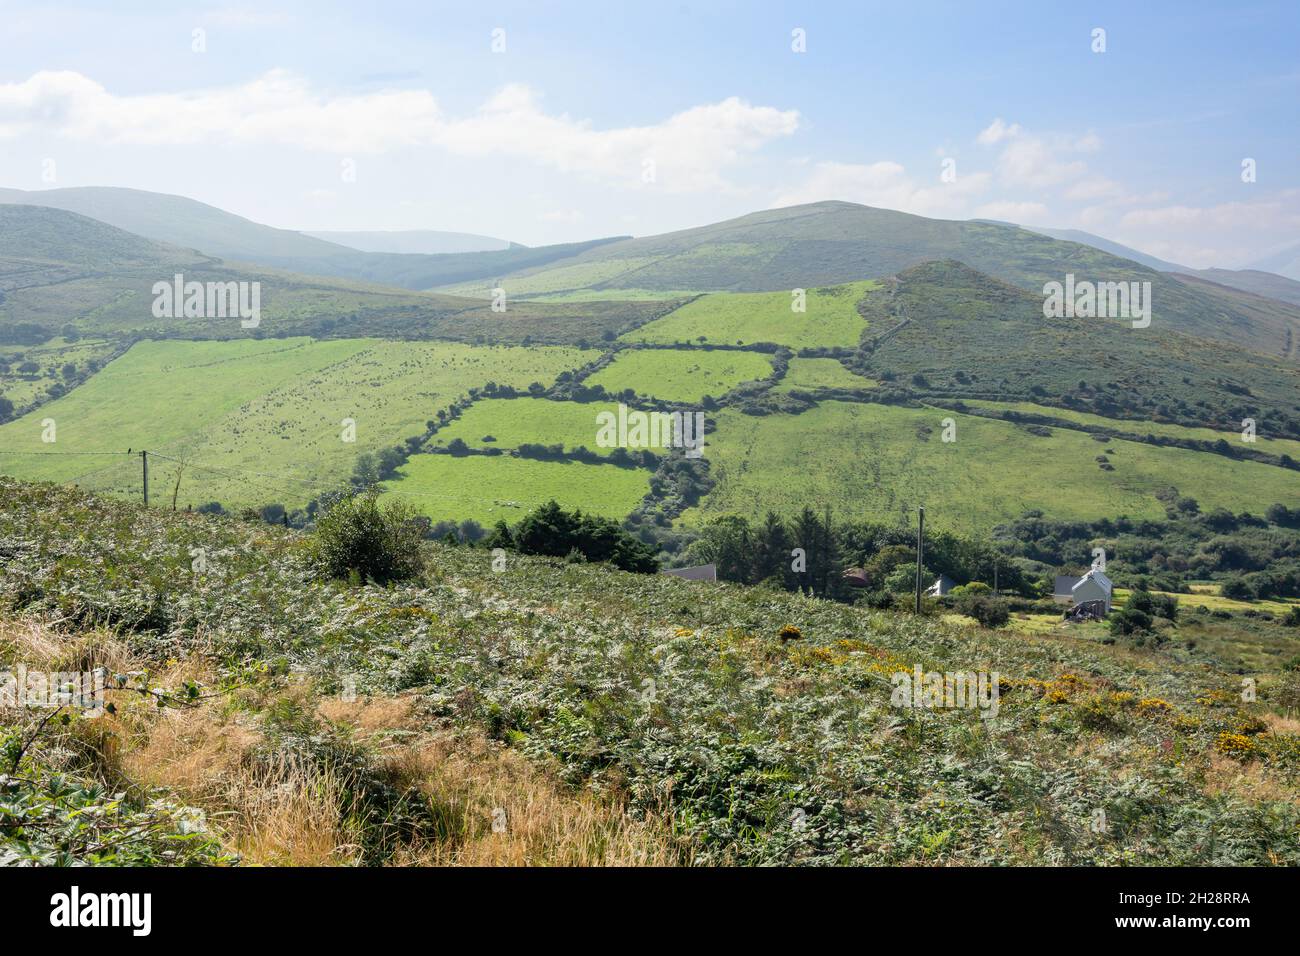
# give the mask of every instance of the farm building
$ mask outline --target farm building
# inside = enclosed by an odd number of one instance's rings
[[[1113,589],[1110,579],[1099,569],[1094,568],[1081,577],[1061,576],[1056,577],[1053,597],[1056,602],[1077,605],[1093,602],[1101,602],[1107,614],[1111,609]]]
[[[680,577],[688,580],[717,581],[716,564],[709,563],[705,565],[685,568],[665,569],[660,573]]]
[[[1082,578],[1071,575],[1056,575],[1055,580],[1053,598],[1056,603],[1072,603],[1073,600],[1072,591],[1073,586]]]
[[[946,595],[956,586],[956,582],[946,575],[941,574],[925,592],[927,595],[937,597]]]

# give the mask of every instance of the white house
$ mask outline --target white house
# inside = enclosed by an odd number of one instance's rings
[[[932,596],[936,597],[946,595],[956,586],[956,582],[946,575],[941,574],[925,592],[928,596]]]
[[[1092,568],[1071,587],[1071,596],[1076,606],[1090,602],[1099,601],[1104,603],[1104,608],[1107,613],[1111,610],[1113,586],[1110,580],[1103,572],[1096,568]]]

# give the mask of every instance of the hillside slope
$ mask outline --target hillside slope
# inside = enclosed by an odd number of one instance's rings
[[[303,233],[267,226],[186,197],[132,189],[104,187],[84,187],[35,191],[0,189],[0,204],[36,205],[72,211],[129,232],[208,255],[302,273],[375,283],[414,290],[494,276],[572,256],[606,240],[529,249],[510,245],[490,252],[458,252],[436,255],[404,254],[399,252],[365,251]]]
[[[1258,261],[1252,264],[1252,268],[1278,274],[1293,280],[1300,281],[1300,244],[1296,244]]]
[[[266,226],[207,204],[181,196],[117,187],[77,187],[32,191],[0,189],[0,203],[32,205],[62,209],[95,219],[123,230],[183,248],[199,250],[211,256],[257,261],[269,258],[317,257],[348,252],[344,247],[293,231]]]
[[[684,856],[704,864],[847,864],[1296,865],[1300,860],[1295,784],[1300,748],[1292,726],[1276,715],[1288,685],[1259,674],[1259,700],[1241,702],[1240,677],[1181,662],[1175,652],[1113,647],[1067,633],[1033,636],[855,608],[786,594],[509,555],[501,572],[487,550],[431,545],[420,579],[384,588],[323,579],[313,565],[310,537],[224,519],[150,512],[65,489],[0,480],[0,607],[10,614],[57,615],[65,625],[110,620],[130,653],[154,662],[182,661],[228,695],[217,701],[297,766],[367,766],[311,713],[346,689],[376,701],[401,694],[426,727],[483,733],[531,761],[553,767],[568,786],[622,804],[632,819],[669,817]],[[996,672],[997,710],[914,706],[894,693],[896,681],[918,668],[928,673]],[[456,814],[414,794],[394,804],[393,773],[369,779],[416,837]],[[361,843],[368,862],[392,862],[392,842]],[[353,818],[376,810],[364,800],[352,807]]]
[[[1012,400],[1015,395],[1051,394],[1059,404],[1099,413],[1239,430],[1243,418],[1254,417],[1265,435],[1300,437],[1300,367],[1284,359],[1261,356],[1229,344],[1193,338],[1155,322],[1143,329],[1107,319],[1044,319],[1041,298],[955,262],[931,262],[908,270],[867,296],[861,310],[872,326],[861,367],[864,375],[911,381],[912,390],[921,394]]]
[[[516,245],[506,240],[468,233],[427,230],[396,230],[392,231],[303,231],[305,235],[364,252],[411,254],[440,254],[504,250]]]
[[[1087,245],[1163,272],[1174,273],[1176,278],[1183,276],[1203,280],[1295,305],[1300,303],[1300,281],[1260,269],[1230,269],[1216,268],[1196,269],[1166,261],[1088,232],[1071,229],[1052,229],[1040,227],[1023,227],[1050,237]]]
[[[148,239],[66,210],[21,204],[0,204],[0,338],[39,345],[69,323],[86,335],[152,334],[192,338],[311,335],[318,337],[375,336],[404,339],[440,338],[484,342],[569,344],[631,329],[671,308],[674,303],[542,303],[508,302],[506,313],[492,311],[490,298],[466,299],[325,276],[304,275],[215,257]],[[178,272],[188,281],[260,283],[261,325],[246,331],[235,318],[158,317],[153,314],[154,283],[171,283]]]
[[[1231,342],[1267,354],[1288,354],[1300,324],[1300,308],[1280,301],[1261,309],[1256,299],[1245,305],[1234,300],[1230,289],[1214,296],[1149,267],[1076,242],[1065,242],[1011,225],[984,221],[939,220],[844,202],[824,202],[759,212],[716,224],[648,237],[611,242],[547,266],[507,274],[502,282],[517,295],[560,298],[587,290],[606,296],[695,291],[786,291],[891,275],[925,261],[952,259],[1041,296],[1043,284],[1074,274],[1078,281],[1151,282],[1154,320],[1184,333]],[[483,291],[473,284],[442,289],[460,294]]]

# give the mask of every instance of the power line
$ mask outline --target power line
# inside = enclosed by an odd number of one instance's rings
[[[16,451],[6,450],[0,452],[0,457],[11,455],[27,455],[31,456],[50,455],[98,456],[129,456],[132,452],[94,452],[72,451]]]

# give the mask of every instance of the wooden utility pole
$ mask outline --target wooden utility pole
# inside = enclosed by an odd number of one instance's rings
[[[149,502],[148,466],[147,455],[147,451],[143,450],[140,453],[142,465],[143,487],[143,499],[144,505],[147,509]]]
[[[994,560],[994,596],[998,596],[998,578],[999,560],[997,555],[995,553]]]
[[[919,516],[917,547],[917,557],[915,587],[915,613],[919,614],[921,610],[922,569],[924,549],[924,526],[925,516],[924,507],[918,508]]]

